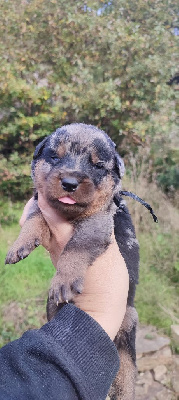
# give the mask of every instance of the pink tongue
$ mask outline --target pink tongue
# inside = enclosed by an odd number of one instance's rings
[[[74,204],[77,202],[69,197],[61,197],[63,198],[59,198],[58,200],[63,203],[70,204]]]

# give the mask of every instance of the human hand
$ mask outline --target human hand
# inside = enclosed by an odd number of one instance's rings
[[[75,305],[87,313],[98,322],[110,337],[113,341],[122,323],[125,314],[126,308],[129,284],[129,279],[127,269],[113,234],[112,241],[106,252],[96,259],[92,266],[89,267],[86,273],[83,292],[79,295],[75,296],[73,300]],[[50,207],[42,195],[39,192],[38,200],[38,204],[52,234],[51,238],[50,251],[51,259],[55,266],[60,255],[67,242],[69,241],[73,233],[73,228],[71,224],[62,217],[56,213],[54,209]],[[32,200],[31,198],[25,207],[24,212],[21,218],[21,224],[25,219],[25,215],[28,211]]]
[[[129,285],[129,277],[125,262],[120,252],[113,234],[113,240],[106,252],[96,259],[92,266],[89,267],[86,273],[83,292],[75,297],[74,300],[75,305],[87,313],[97,321],[111,338],[113,341],[122,323],[126,310],[127,300]]]

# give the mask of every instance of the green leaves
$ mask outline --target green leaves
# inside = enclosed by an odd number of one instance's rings
[[[0,33],[3,38],[0,48],[1,71],[0,78],[0,150],[8,161],[15,148],[19,156],[19,163],[23,154],[30,157],[37,142],[60,125],[76,121],[96,124],[106,130],[120,144],[122,153],[130,153],[130,146],[138,150],[134,138],[138,137],[138,142],[149,145],[154,136],[164,134],[159,124],[163,107],[168,118],[172,105],[171,100],[175,103],[175,93],[166,83],[177,70],[176,53],[176,36],[170,32],[176,18],[174,1],[159,0],[151,5],[149,1],[116,0],[108,2],[91,0],[86,7],[82,1],[62,0],[34,0],[27,2],[17,0],[5,2],[0,0],[1,11],[0,16]],[[165,134],[169,135],[171,125],[167,123]],[[153,121],[155,117],[155,128]]]

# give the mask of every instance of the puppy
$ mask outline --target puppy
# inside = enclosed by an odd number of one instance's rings
[[[118,349],[120,357],[120,371],[110,391],[110,400],[134,400],[134,391],[136,370],[135,361],[135,333],[137,321],[137,315],[134,305],[135,287],[138,280],[138,265],[139,259],[138,244],[129,213],[119,194],[121,187],[121,179],[124,173],[124,165],[122,160],[115,150],[115,146],[107,134],[93,126],[82,124],[71,124],[58,129],[39,144],[36,148],[32,163],[32,176],[35,189],[33,205],[17,239],[10,250],[6,258],[8,264],[15,263],[28,256],[37,246],[42,245],[48,250],[50,237],[50,230],[38,207],[38,190],[42,193],[49,204],[61,215],[73,225],[74,232],[59,258],[57,265],[57,271],[51,285],[47,307],[47,316],[50,321],[62,303],[72,300],[75,294],[82,292],[86,269],[110,246],[113,227],[119,248],[124,258],[129,272],[130,286],[126,314],[122,326],[115,339],[115,343]]]

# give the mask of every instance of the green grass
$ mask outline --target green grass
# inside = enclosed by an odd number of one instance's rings
[[[25,260],[13,265],[4,265],[4,262],[7,251],[11,244],[17,236],[20,229],[17,223],[12,225],[0,228],[1,243],[0,244],[0,285],[1,289],[0,304],[0,345],[1,345],[20,336],[24,330],[32,328],[38,328],[41,324],[45,322],[45,308],[48,290],[51,279],[55,271],[47,252],[41,246],[31,253]]]

